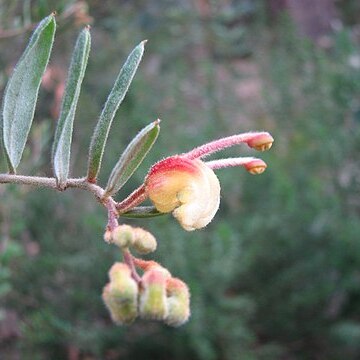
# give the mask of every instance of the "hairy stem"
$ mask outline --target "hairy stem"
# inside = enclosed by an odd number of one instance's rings
[[[11,174],[0,174],[0,184],[15,184],[49,188],[56,190],[63,191],[69,188],[76,188],[91,192],[96,198],[108,211],[108,221],[107,228],[111,231],[115,229],[118,225],[118,213],[117,206],[123,204],[121,208],[130,209],[138,204],[141,199],[145,200],[144,196],[145,192],[144,186],[140,187],[132,193],[129,197],[119,204],[114,201],[112,197],[108,197],[104,198],[105,191],[99,185],[88,182],[86,178],[76,178],[68,179],[64,188],[59,188],[55,178],[31,176],[27,176]],[[124,262],[130,267],[132,275],[135,281],[139,283],[141,279],[136,270],[132,255],[128,249],[124,249],[123,252]]]
[[[122,251],[124,260],[131,270],[131,273],[134,280],[138,283],[142,282],[141,281],[141,278],[137,272],[135,266],[134,262],[133,258],[134,259],[132,255],[128,249],[123,249]]]
[[[106,201],[103,200],[103,196],[105,192],[103,188],[96,184],[90,183],[84,178],[74,178],[68,179],[64,188],[59,188],[55,178],[33,176],[29,176],[10,174],[0,174],[0,184],[15,184],[49,188],[56,190],[63,191],[70,188],[75,188],[87,191],[93,194],[98,201],[102,204],[108,209],[110,205],[115,209],[116,203],[111,197],[107,198],[106,197]]]

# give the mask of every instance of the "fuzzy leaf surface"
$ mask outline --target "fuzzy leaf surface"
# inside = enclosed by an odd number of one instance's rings
[[[10,172],[14,174],[20,162],[24,148],[26,143],[33,119],[41,80],[47,66],[53,44],[56,27],[54,15],[50,15],[41,21],[33,33],[28,45],[14,70],[5,90],[1,117],[2,141],[6,158]]]
[[[105,190],[105,194],[111,196],[118,192],[121,188],[129,179],[141,163],[153,145],[156,140],[160,130],[159,124],[160,120],[157,120],[142,129],[133,140],[132,140],[123,153],[111,173]]]
[[[68,75],[68,78],[64,94],[60,115],[58,121],[53,144],[52,155],[52,161],[55,177],[59,186],[61,187],[65,186],[69,171],[72,136],[74,119],[81,88],[81,85],[85,74],[90,50],[91,40],[89,29],[85,28],[81,32],[78,37],[73,53]]]
[[[95,182],[100,169],[103,155],[106,143],[112,122],[115,115],[127,92],[135,74],[143,55],[145,41],[143,41],[131,52],[122,68],[108,97],[100,116],[92,137],[89,150],[88,171],[87,179],[91,182]]]

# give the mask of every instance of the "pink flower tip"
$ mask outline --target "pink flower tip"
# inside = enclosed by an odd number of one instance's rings
[[[273,137],[268,133],[266,131],[265,133],[261,133],[251,138],[247,141],[248,146],[255,149],[259,151],[265,151],[270,149],[271,148],[274,141]]]
[[[257,175],[263,173],[265,170],[267,166],[267,165],[263,160],[259,159],[255,159],[253,160],[248,162],[244,164],[245,169],[251,174],[253,175]]]

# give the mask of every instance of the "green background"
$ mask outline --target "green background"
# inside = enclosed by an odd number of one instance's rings
[[[75,190],[59,192],[11,185],[0,185],[0,359],[150,359],[228,360],[269,359],[360,359],[360,133],[360,7],[357,1],[316,1],[303,13],[289,1],[171,1],[161,0],[139,1],[5,1],[0,2],[0,86],[2,90],[30,36],[29,28],[56,8],[58,15],[58,30],[49,66],[53,80],[41,88],[34,122],[22,162],[18,170],[19,174],[51,176],[50,151],[57,117],[58,89],[65,79],[77,33],[87,23],[92,22],[92,48],[75,119],[71,169],[73,176],[83,176],[86,171],[88,145],[98,116],[120,68],[131,49],[143,39],[148,39],[144,57],[126,98],[115,118],[105,155],[99,183],[105,185],[112,168],[127,144],[142,127],[158,118],[162,119],[160,136],[147,158],[118,196],[118,201],[141,184],[149,166],[163,157],[187,151],[211,139],[251,130],[267,130],[275,137],[275,143],[270,152],[259,154],[269,165],[262,176],[252,176],[239,167],[217,171],[222,187],[222,199],[219,213],[206,229],[190,233],[184,231],[170,215],[154,219],[127,222],[151,230],[158,240],[158,250],[152,256],[190,286],[192,316],[187,324],[178,329],[140,320],[127,328],[113,325],[101,300],[101,292],[112,264],[121,259],[119,251],[102,240],[107,215],[90,194]],[[223,152],[221,156],[257,156],[254,151],[239,146]],[[323,21],[310,18],[313,13],[327,14],[329,8],[333,10]],[[2,158],[1,172],[7,171]]]

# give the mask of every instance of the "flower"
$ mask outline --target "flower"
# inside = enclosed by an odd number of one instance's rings
[[[261,174],[267,166],[263,160],[251,157],[233,158],[222,159],[206,162],[201,159],[210,154],[231,146],[241,143],[247,143],[249,147],[262,151],[270,149],[274,140],[270,134],[265,132],[259,132],[236,135],[220,139],[203,145],[187,153],[166,158],[153,165],[145,179],[144,186],[144,191],[153,203],[157,210],[164,213],[171,212],[185,230],[191,231],[202,228],[209,224],[218,210],[220,201],[220,184],[213,170],[225,167],[242,166],[252,174]]]
[[[152,167],[145,181],[145,189],[150,199],[154,204],[158,211],[163,212],[173,212],[174,217],[179,221],[183,228],[189,231],[201,228],[205,226],[211,221],[218,209],[220,201],[220,185],[218,179],[212,169],[206,165],[203,161],[197,159],[191,160],[183,156],[174,156],[165,159],[159,162]]]

